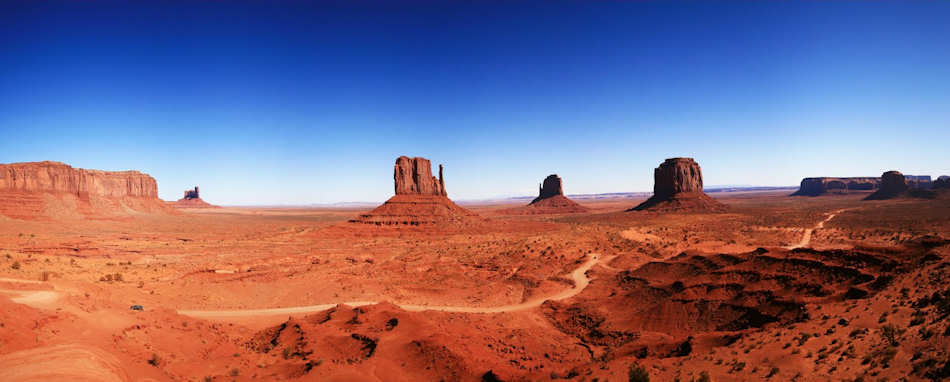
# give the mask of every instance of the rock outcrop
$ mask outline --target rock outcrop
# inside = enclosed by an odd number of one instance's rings
[[[206,202],[200,198],[200,191],[198,185],[193,188],[195,189],[185,190],[182,198],[174,202],[169,202],[173,207],[180,208],[219,208],[218,206],[212,205]]]
[[[912,189],[923,190],[928,190],[932,188],[933,184],[931,176],[927,175],[904,175],[908,188]]]
[[[165,210],[164,203],[157,197],[157,181],[149,175],[136,171],[106,171],[75,168],[59,162],[46,161],[6,164],[0,165],[0,214],[19,219],[48,218],[78,218],[105,215],[124,215],[130,211],[152,212]]]
[[[716,201],[703,192],[703,180],[700,166],[691,158],[671,158],[665,160],[654,172],[654,195],[646,201],[630,210],[679,211],[722,211],[726,209],[725,205]]]
[[[933,186],[931,186],[935,189],[950,189],[950,176],[941,176],[933,182]]]
[[[439,164],[439,178],[434,177],[431,172],[431,164],[428,159],[417,157],[410,158],[405,156],[397,158],[394,170],[395,195],[422,195],[447,196],[444,184],[443,173],[443,167]]]
[[[805,178],[801,181],[799,190],[792,194],[794,196],[818,196],[828,194],[845,194],[856,191],[873,191],[879,188],[881,179],[876,177],[814,177],[810,178]]]
[[[898,171],[888,171],[882,174],[880,187],[877,191],[866,198],[866,200],[879,200],[895,198],[906,194],[909,188],[904,175]]]
[[[589,209],[566,197],[563,191],[562,180],[557,174],[552,174],[545,178],[539,186],[539,195],[531,202],[525,206],[501,210],[497,212],[506,215],[524,215],[547,214],[572,213],[578,213],[589,212]]]
[[[430,160],[419,157],[412,158],[401,156],[396,161],[394,168],[395,195],[380,206],[349,221],[351,222],[367,224],[393,226],[412,226],[436,224],[456,224],[467,223],[477,220],[477,215],[468,210],[458,206],[447,197],[443,174],[443,167],[439,165],[439,178],[432,176]]]

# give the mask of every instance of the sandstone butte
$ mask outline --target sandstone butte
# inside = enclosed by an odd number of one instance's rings
[[[195,185],[194,189],[185,190],[182,198],[174,202],[169,202],[170,205],[177,208],[221,208],[217,206],[209,204],[200,198],[199,187]]]
[[[691,158],[668,158],[654,170],[654,195],[646,201],[631,209],[638,211],[646,210],[655,211],[722,211],[726,209],[725,205],[713,199],[703,192],[703,180],[700,166]]]
[[[447,196],[443,175],[443,169],[440,164],[438,179],[432,175],[430,161],[426,158],[401,156],[395,161],[394,172],[394,187],[395,195],[380,206],[351,220],[351,222],[378,225],[399,226],[404,225],[411,226],[435,224],[454,224],[470,222],[477,218],[476,214],[455,204]]]
[[[795,196],[816,196],[828,194],[845,194],[855,191],[873,191],[879,188],[881,179],[877,177],[812,177],[805,178],[801,181],[799,190],[792,194]]]
[[[501,213],[506,214],[519,214],[523,215],[544,214],[573,213],[578,213],[589,212],[589,209],[564,196],[562,180],[557,174],[552,174],[545,178],[539,186],[539,195],[531,202],[525,206],[503,210]]]
[[[5,164],[0,165],[0,215],[18,219],[40,219],[51,218],[62,219],[124,215],[137,212],[165,212],[169,210],[157,196],[157,181],[149,175],[136,171],[108,171],[74,168],[63,163],[48,161]]]

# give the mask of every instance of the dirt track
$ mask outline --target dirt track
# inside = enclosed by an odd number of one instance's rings
[[[517,304],[489,307],[442,306],[436,305],[393,304],[407,311],[434,311],[468,313],[497,313],[510,312],[530,309],[538,307],[547,300],[563,300],[577,295],[589,285],[590,281],[585,273],[602,260],[599,254],[592,254],[586,262],[572,272],[571,276],[575,285],[571,288],[552,296],[541,297]],[[280,315],[300,313],[311,313],[326,310],[341,304],[356,307],[380,303],[382,301],[350,301],[345,302],[316,305],[281,308],[236,310],[217,310],[211,311],[189,310],[179,310],[178,314],[199,318],[218,318]]]

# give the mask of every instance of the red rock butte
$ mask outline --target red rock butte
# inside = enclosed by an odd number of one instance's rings
[[[169,202],[170,205],[177,208],[220,208],[220,207],[210,204],[200,198],[200,191],[198,186],[195,186],[194,189],[185,190],[182,198],[174,202]]]
[[[691,158],[668,158],[654,170],[654,195],[646,201],[631,209],[638,211],[644,210],[657,211],[725,211],[726,206],[710,197],[703,192],[703,180],[700,166]]]
[[[169,211],[157,195],[157,181],[149,175],[136,171],[106,171],[75,168],[60,162],[44,161],[7,164],[0,165],[0,215],[16,219],[59,218],[65,219],[117,215],[126,215],[137,212],[156,212]]]
[[[403,225],[414,226],[421,225],[462,223],[471,221],[478,216],[472,212],[457,205],[448,198],[444,182],[442,166],[440,164],[438,179],[432,175],[430,161],[424,158],[400,156],[396,161],[394,168],[395,195],[380,206],[349,221],[351,222],[378,225],[396,226]]]
[[[545,178],[539,186],[539,195],[531,202],[526,206],[504,210],[501,212],[505,214],[521,214],[525,215],[542,214],[575,213],[589,212],[589,209],[564,196],[562,180],[557,174],[552,174]]]

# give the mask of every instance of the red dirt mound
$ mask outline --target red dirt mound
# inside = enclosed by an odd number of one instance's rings
[[[0,165],[0,214],[14,219],[75,219],[117,216],[125,216],[138,213],[154,213],[171,211],[157,196],[157,184],[154,178],[137,171],[125,171],[115,172],[74,168],[63,163],[46,161]]]

